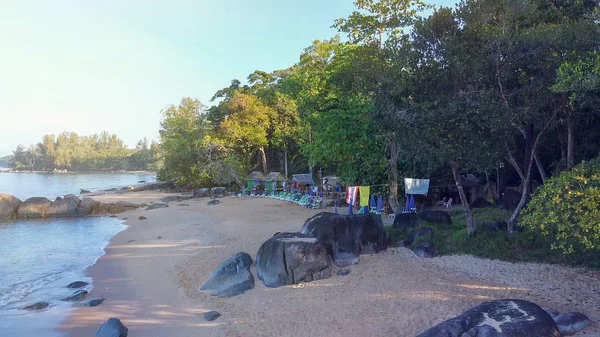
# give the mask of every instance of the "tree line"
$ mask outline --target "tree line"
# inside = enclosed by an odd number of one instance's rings
[[[9,162],[9,167],[18,170],[52,171],[56,170],[79,171],[104,171],[127,170],[157,170],[158,144],[155,140],[150,143],[145,137],[138,142],[135,149],[129,149],[117,135],[104,132],[87,136],[83,136],[73,132],[63,132],[58,135],[44,135],[41,142],[27,147],[18,145]]]
[[[552,175],[599,155],[600,120],[598,112],[598,91],[600,87],[599,22],[597,0],[463,0],[453,8],[435,8],[420,0],[356,0],[356,11],[332,24],[343,35],[316,41],[302,52],[298,62],[288,68],[271,72],[256,71],[248,76],[246,83],[233,79],[230,86],[215,92],[210,109],[194,99],[184,98],[179,105],[164,108],[160,134],[164,161],[161,178],[174,178],[180,185],[194,186],[240,182],[250,170],[312,173],[313,168],[337,175],[350,185],[389,184],[389,202],[394,210],[399,210],[398,195],[400,176],[427,177],[451,173],[466,213],[468,232],[473,233],[475,226],[463,183],[465,173],[483,176],[497,184],[496,199],[507,185],[518,186],[522,196],[508,223],[511,232],[536,183],[542,184]]]

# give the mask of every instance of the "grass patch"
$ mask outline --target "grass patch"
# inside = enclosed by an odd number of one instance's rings
[[[513,262],[534,262],[569,265],[600,269],[600,251],[591,251],[584,253],[566,255],[559,250],[551,250],[551,240],[540,233],[528,230],[521,232],[516,232],[510,235],[506,231],[494,232],[479,229],[472,235],[468,237],[464,212],[459,211],[453,211],[451,215],[452,219],[452,225],[441,225],[423,222],[421,226],[433,227],[435,233],[432,242],[441,255],[468,254],[479,257],[491,259],[496,259]],[[476,223],[503,221],[507,221],[511,213],[500,209],[490,208],[472,210]],[[407,237],[410,233],[403,233],[390,227],[386,227],[392,239],[391,243],[394,244]],[[409,248],[414,248],[412,247],[428,239],[417,239]]]

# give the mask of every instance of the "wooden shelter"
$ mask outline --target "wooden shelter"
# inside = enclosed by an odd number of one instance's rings
[[[282,173],[278,172],[270,172],[266,177],[265,182],[266,180],[266,185],[269,185],[270,189],[276,191],[284,190],[283,189],[284,185],[284,182],[288,181],[287,177],[285,177]]]

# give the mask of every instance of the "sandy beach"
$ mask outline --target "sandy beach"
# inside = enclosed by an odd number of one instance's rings
[[[256,268],[251,268],[256,280],[256,288],[238,296],[224,299],[213,297],[198,290],[218,265],[235,253],[245,251],[254,258],[261,244],[276,232],[298,231],[306,219],[320,211],[277,200],[264,198],[227,198],[217,205],[207,205],[207,198],[168,203],[170,207],[146,211],[141,209],[119,214],[119,218],[126,219],[127,229],[115,236],[98,262],[86,271],[94,280],[94,289],[88,297],[105,297],[103,305],[92,308],[77,308],[60,328],[68,337],[93,336],[97,328],[110,317],[118,317],[127,326],[131,337],[179,336],[413,336],[444,320],[457,315],[470,307],[492,299],[515,298],[533,301],[543,307],[550,307],[561,312],[576,311],[583,312],[591,318],[593,324],[575,336],[598,336],[600,332],[600,273],[560,266],[536,264],[518,264],[480,259],[469,256],[451,256],[428,259],[419,258],[406,248],[391,248],[377,255],[362,255],[359,264],[350,267],[351,274],[303,284],[268,289],[256,277]],[[140,192],[93,197],[101,201],[124,200],[140,203],[156,202],[169,194],[153,192]],[[202,319],[203,312],[217,310],[223,315],[211,323]]]

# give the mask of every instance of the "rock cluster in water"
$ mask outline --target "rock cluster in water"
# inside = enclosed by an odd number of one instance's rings
[[[92,198],[80,198],[72,194],[59,197],[52,201],[44,197],[33,197],[23,201],[9,194],[0,194],[0,220],[13,219],[57,218],[80,217],[97,214],[113,214],[120,213],[138,208],[139,205],[126,201],[110,202],[105,203],[93,200]]]

